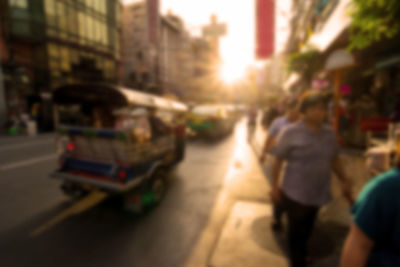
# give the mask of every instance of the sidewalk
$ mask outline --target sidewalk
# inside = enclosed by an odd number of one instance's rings
[[[225,178],[223,187],[219,193],[216,203],[211,214],[208,222],[194,248],[185,265],[191,267],[220,266],[216,260],[222,258],[229,262],[230,266],[248,266],[247,262],[234,262],[236,258],[233,255],[234,251],[228,250],[221,250],[220,247],[225,245],[226,241],[223,237],[226,228],[227,220],[231,215],[233,208],[238,202],[243,201],[254,203],[262,203],[267,209],[269,187],[257,162],[257,158],[249,146],[247,142],[245,122],[243,121],[238,124],[235,134],[236,145]],[[234,236],[236,231],[231,233],[228,229],[229,235]],[[252,256],[245,253],[245,257],[251,258]]]
[[[343,149],[340,157],[346,174],[353,184],[354,196],[355,198],[363,187],[372,177],[369,176],[365,163],[364,153],[361,151],[351,151]],[[340,184],[335,177],[332,181],[332,187],[333,201],[320,212],[320,217],[332,221],[345,225],[349,225],[351,222],[351,217],[349,213],[349,207],[346,201],[341,197]],[[260,127],[258,127],[252,146],[255,154],[260,155],[265,140],[268,134]]]
[[[270,228],[271,212],[271,203],[269,197],[270,186],[258,161],[258,156],[266,134],[260,129],[256,131],[251,147],[245,142],[240,143],[233,157],[231,166],[226,176],[226,185],[221,197],[210,219],[209,225],[205,230],[186,266],[238,267],[267,266],[281,267],[288,266],[286,255],[285,242],[286,237],[285,233],[277,234],[273,233]],[[320,211],[317,224],[310,243],[310,255],[313,261],[309,266],[338,266],[343,242],[351,222],[348,203],[340,196],[339,183],[334,178],[332,186],[334,200]],[[361,157],[342,155],[346,171],[352,174],[351,177],[355,184],[355,194],[366,182],[364,163]],[[238,139],[247,139],[240,132],[236,134]]]

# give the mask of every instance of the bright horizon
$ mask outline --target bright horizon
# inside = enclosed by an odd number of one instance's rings
[[[254,1],[250,0],[205,0],[199,1],[177,0],[162,0],[162,13],[165,14],[168,10],[172,10],[176,14],[182,17],[188,28],[193,34],[200,35],[202,26],[209,24],[211,15],[216,14],[219,22],[227,23],[227,35],[220,39],[220,53],[222,61],[222,65],[220,71],[220,78],[225,82],[230,84],[244,77],[247,67],[255,63],[254,56]]]
[[[247,67],[255,64],[254,53],[254,32],[255,28],[254,23],[254,0],[203,0],[199,1],[181,0],[161,0],[161,13],[165,14],[170,10],[175,14],[182,18],[186,27],[192,35],[199,36],[201,33],[201,28],[210,22],[210,15],[216,14],[219,22],[226,23],[228,28],[227,35],[220,40],[220,52],[222,61],[222,65],[220,71],[220,78],[225,82],[229,84],[234,82],[244,77]],[[124,3],[137,2],[136,0],[124,0]]]

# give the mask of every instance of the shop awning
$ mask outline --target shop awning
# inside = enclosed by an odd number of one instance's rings
[[[381,69],[389,67],[400,63],[400,54],[396,54],[398,55],[394,55],[388,58],[383,59],[378,61],[375,66],[377,70],[378,69]]]
[[[89,105],[107,105],[117,107],[136,106],[154,108],[179,112],[187,112],[187,106],[183,103],[177,101],[164,98],[154,95],[137,91],[131,89],[113,85],[90,83],[82,83],[80,84],[72,84],[64,85],[54,90],[53,95],[54,104],[73,104],[77,103]]]
[[[352,66],[355,64],[355,60],[352,54],[350,53],[345,49],[340,49],[336,50],[331,53],[326,61],[324,69],[328,71],[334,70],[341,69]]]

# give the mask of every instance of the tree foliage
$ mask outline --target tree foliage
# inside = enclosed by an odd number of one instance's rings
[[[303,52],[298,52],[290,55],[287,66],[287,70],[290,72],[296,72],[304,76],[305,78],[310,79],[314,73],[322,68],[323,63],[321,60],[321,55],[319,51],[314,49],[310,49]]]
[[[349,49],[354,50],[361,50],[385,38],[390,39],[400,32],[400,0],[353,0],[351,5],[350,14],[352,18],[351,31]]]

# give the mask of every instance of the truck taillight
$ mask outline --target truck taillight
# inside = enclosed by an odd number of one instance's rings
[[[75,150],[76,146],[73,142],[69,142],[67,146],[67,151],[69,152],[73,152]]]
[[[121,169],[118,173],[118,178],[121,180],[125,180],[127,176],[127,175],[126,171],[122,170]]]

